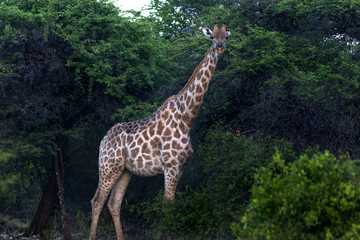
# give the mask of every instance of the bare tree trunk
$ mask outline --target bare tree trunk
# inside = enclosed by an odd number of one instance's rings
[[[64,149],[62,148],[59,152],[54,150],[55,157],[53,158],[57,161],[54,161],[54,167],[52,172],[48,180],[41,199],[36,212],[32,221],[29,227],[25,231],[25,236],[37,235],[41,235],[47,224],[50,218],[53,213],[57,197],[58,191],[58,187],[55,162],[59,162],[55,158],[58,158],[57,154],[59,154],[62,172],[63,172],[63,168],[66,163],[68,159],[64,159],[63,155]],[[62,174],[62,180],[64,175]],[[62,192],[63,194],[63,187]],[[59,144],[62,145],[64,144]]]
[[[62,149],[58,149],[56,145],[54,145],[53,148],[55,154],[54,155],[54,164],[56,175],[58,189],[59,193],[58,195],[61,209],[62,219],[62,228],[63,232],[64,240],[70,240],[72,239],[70,230],[69,225],[69,223],[67,215],[65,208],[64,199],[64,192],[63,183],[64,179],[63,164],[63,158]]]
[[[26,234],[27,236],[36,235],[40,235],[44,229],[53,211],[55,205],[57,193],[57,184],[55,171],[53,170],[52,174],[51,174],[44,191],[40,202],[34,217],[28,229],[26,229]]]

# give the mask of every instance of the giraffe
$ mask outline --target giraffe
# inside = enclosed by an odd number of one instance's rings
[[[107,205],[112,216],[118,240],[124,240],[120,219],[120,208],[127,187],[132,175],[145,176],[154,176],[160,174],[164,175],[164,199],[174,201],[177,184],[184,170],[185,165],[193,152],[190,139],[189,132],[207,91],[211,77],[217,64],[218,54],[223,53],[226,41],[230,33],[224,24],[220,29],[215,23],[213,31],[208,28],[202,28],[204,35],[212,39],[212,45],[207,52],[204,58],[197,67],[185,86],[179,93],[168,98],[159,109],[144,119],[132,122],[119,123],[113,126],[101,140],[99,152],[99,181],[97,190],[91,202],[92,208],[92,219],[89,240],[95,239],[99,215],[111,190],[110,198]],[[162,234],[158,234],[159,240]]]

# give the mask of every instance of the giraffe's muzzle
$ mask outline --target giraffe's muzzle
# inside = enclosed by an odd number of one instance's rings
[[[218,54],[220,54],[224,52],[225,48],[225,41],[223,42],[217,42],[216,45],[216,49]]]
[[[216,49],[218,54],[219,54],[223,53],[225,48],[224,47],[220,48],[219,47]]]

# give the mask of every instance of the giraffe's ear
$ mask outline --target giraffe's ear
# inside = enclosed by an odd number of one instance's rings
[[[203,28],[202,30],[205,35],[206,36],[212,38],[212,31],[208,28]]]
[[[227,37],[229,37],[231,32],[229,31],[225,32],[227,33]]]

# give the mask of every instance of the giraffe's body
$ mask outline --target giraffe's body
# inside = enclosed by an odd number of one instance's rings
[[[182,124],[182,129],[179,128],[179,121],[174,117],[173,112],[178,112],[176,104],[178,100],[172,99],[165,103],[162,107],[147,118],[135,122],[119,123],[112,127],[103,139],[100,145],[100,149],[101,155],[99,165],[100,171],[104,171],[105,174],[115,168],[115,171],[121,171],[124,166],[128,172],[141,176],[154,176],[159,174],[163,174],[166,170],[171,171],[172,165],[175,167],[180,164],[171,160],[175,158],[177,159],[182,158],[185,164],[186,156],[190,155],[192,151],[188,134],[188,127]],[[119,163],[120,159],[124,159],[124,163]]]
[[[114,221],[118,240],[123,239],[123,235],[120,222],[120,209],[121,203],[132,174],[140,176],[153,176],[164,173],[165,185],[165,199],[174,200],[177,183],[181,176],[185,165],[193,152],[191,145],[189,133],[193,122],[201,105],[217,62],[217,55],[224,50],[226,38],[229,34],[226,30],[225,24],[220,30],[215,24],[214,33],[207,29],[203,29],[204,33],[214,39],[214,44],[208,51],[205,57],[196,69],[187,84],[178,94],[168,98],[162,106],[150,116],[142,120],[117,124],[111,128],[101,141],[99,159],[99,185],[96,193],[91,202],[93,211],[91,231],[89,239],[95,239],[97,222],[104,203],[111,190],[112,190],[108,205]]]

